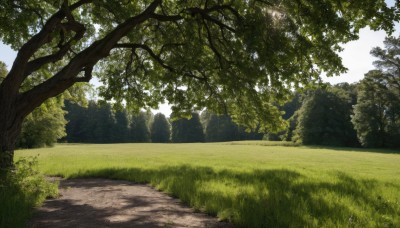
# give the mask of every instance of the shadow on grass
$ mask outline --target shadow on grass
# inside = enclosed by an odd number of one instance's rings
[[[390,202],[380,195],[379,189],[382,185],[373,180],[357,180],[346,174],[339,172],[334,175],[331,180],[323,181],[310,180],[305,176],[295,171],[285,169],[271,170],[255,170],[251,172],[241,172],[229,170],[216,171],[207,167],[196,167],[188,165],[168,166],[153,170],[130,168],[115,168],[87,171],[76,174],[71,178],[98,177],[127,180],[144,183],[150,183],[180,199],[185,203],[197,209],[230,221],[240,227],[287,227],[354,226],[358,227],[373,226],[400,227],[400,222],[397,216],[400,212],[400,202]],[[396,192],[400,192],[400,186],[392,185]]]
[[[400,154],[400,148],[398,149],[393,149],[375,148],[371,148],[349,147],[336,147],[332,146],[314,145],[304,145],[297,143],[286,141],[235,141],[231,142],[227,142],[223,144],[232,145],[247,145],[252,146],[250,145],[259,146],[273,146],[294,147],[300,147],[314,149],[325,149],[341,151],[362,152],[378,153],[391,154]]]

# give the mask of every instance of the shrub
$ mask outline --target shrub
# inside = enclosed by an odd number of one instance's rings
[[[25,158],[19,160],[16,164],[15,170],[9,171],[1,176],[0,189],[0,227],[26,227],[26,223],[30,216],[33,208],[42,204],[47,197],[54,197],[58,195],[58,183],[49,183],[37,170],[37,158]]]

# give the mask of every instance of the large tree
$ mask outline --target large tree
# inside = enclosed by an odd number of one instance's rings
[[[151,116],[151,112],[143,112],[142,110],[142,112],[134,114],[131,119],[130,130],[130,136],[129,141],[132,142],[139,142],[144,143],[151,142],[151,136],[149,124]]]
[[[93,71],[97,72],[104,83],[101,93],[105,98],[121,103],[125,97],[128,105],[136,107],[143,106],[155,106],[166,99],[177,109],[188,113],[194,107],[205,106],[217,112],[228,111],[234,113],[233,119],[254,127],[259,123],[265,123],[263,127],[278,129],[282,124],[278,110],[270,103],[284,99],[291,88],[318,79],[320,69],[331,75],[345,70],[336,51],[340,50],[340,43],[356,39],[359,29],[368,25],[375,29],[393,30],[393,21],[399,18],[398,7],[388,8],[383,0],[348,1],[334,0],[265,0],[234,1],[208,0],[178,1],[174,0],[112,1],[77,0],[5,0],[0,5],[0,41],[12,46],[18,53],[13,65],[0,87],[0,169],[12,168],[14,146],[24,118],[47,99],[56,96],[77,84],[90,81]]]
[[[213,142],[234,141],[239,140],[239,130],[237,125],[233,122],[232,121],[231,117],[227,115],[219,115],[211,114],[211,116],[206,127],[205,134],[205,140],[208,142]]]
[[[399,57],[400,53],[400,37],[387,37],[384,42],[385,48],[377,47],[371,50],[371,54],[378,59],[374,63],[378,69],[368,72],[358,86],[358,91],[359,95],[357,104],[354,108],[355,113],[352,119],[353,123],[358,135],[359,139],[363,146],[370,147],[381,147],[400,148],[400,61]]]
[[[153,143],[166,143],[170,142],[171,134],[171,126],[164,114],[160,113],[158,113],[154,116],[154,120],[151,125],[151,139]]]
[[[113,142],[116,143],[124,143],[129,142],[129,122],[127,112],[126,110],[117,110],[114,115],[115,115],[115,121],[112,132],[113,132],[112,136],[113,138]]]
[[[356,100],[353,95],[353,86],[346,84],[338,85],[324,89],[318,89],[314,91],[309,91],[304,99],[303,103],[297,114],[298,115],[297,126],[295,132],[297,141],[307,145],[347,146],[357,146],[358,143],[355,131],[351,122],[352,108]]]
[[[192,113],[190,119],[185,118],[175,119],[173,116],[172,119],[174,119],[171,124],[172,126],[172,131],[171,138],[172,142],[177,143],[205,142],[205,137],[202,124],[201,125],[199,114],[197,113]]]

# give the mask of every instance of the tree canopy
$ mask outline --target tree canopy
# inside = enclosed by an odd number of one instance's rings
[[[340,84],[335,86],[324,89],[320,89],[313,91],[308,91],[305,97],[302,105],[297,114],[298,115],[297,126],[295,132],[295,138],[297,141],[307,145],[345,146],[359,146],[355,131],[351,122],[352,108],[356,101],[353,86],[346,84]]]
[[[24,118],[46,100],[91,79],[93,74],[97,75],[104,84],[100,94],[106,98],[115,100],[117,105],[125,101],[131,107],[137,108],[144,106],[156,107],[158,103],[166,100],[173,105],[173,111],[188,113],[204,106],[217,113],[230,112],[233,119],[252,128],[262,122],[262,128],[280,129],[283,125],[279,110],[272,104],[286,99],[292,88],[318,81],[321,70],[330,75],[346,71],[337,53],[341,48],[338,44],[356,39],[359,29],[369,25],[374,29],[393,30],[393,22],[399,19],[399,3],[390,9],[383,0],[348,1],[326,0],[321,1],[307,0],[269,0],[265,1],[255,0],[244,1],[198,0],[185,1],[167,0],[119,1],[69,0],[36,0],[24,1],[10,0],[0,4],[0,39],[18,51],[16,60],[0,86],[0,137],[1,167],[8,167],[12,162],[13,146],[18,135]]]
[[[176,119],[171,122],[172,129],[171,134],[171,141],[175,143],[183,143],[200,142],[204,142],[205,138],[203,128],[201,124],[199,114],[197,113],[192,113],[190,119],[183,118],[177,119],[173,118],[171,119]]]
[[[66,136],[65,126],[67,122],[64,117],[65,111],[62,109],[63,105],[63,100],[53,98],[48,100],[36,109],[30,114],[26,117],[22,125],[21,133],[18,139],[17,143],[17,147],[22,148],[35,148],[48,146],[52,146],[60,139]]]
[[[358,91],[359,95],[357,104],[354,108],[354,115],[352,119],[354,126],[357,131],[358,137],[362,145],[368,147],[383,147],[400,148],[400,138],[400,61],[399,57],[400,53],[400,38],[389,37],[384,41],[385,48],[376,47],[371,52],[372,55],[378,58],[374,63],[378,69],[368,72],[358,87]]]
[[[161,113],[157,113],[154,117],[154,120],[151,125],[151,141],[154,143],[165,143],[170,142],[171,132],[171,126],[165,115]]]

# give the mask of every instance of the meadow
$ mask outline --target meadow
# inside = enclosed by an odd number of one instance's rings
[[[301,147],[288,143],[284,144],[260,141],[247,141],[241,142],[184,144],[59,144],[52,148],[25,150],[16,151],[16,159],[38,155],[39,169],[43,174],[68,178],[100,177],[127,180],[149,184],[180,199],[197,210],[216,216],[222,220],[227,220],[239,227],[400,227],[400,154],[395,151],[340,148]]]

